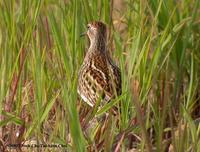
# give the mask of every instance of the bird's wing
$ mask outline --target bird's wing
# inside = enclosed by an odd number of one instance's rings
[[[97,100],[101,98],[104,101],[108,101],[116,95],[119,95],[121,91],[121,76],[119,68],[113,64],[111,64],[107,57],[103,54],[99,53],[101,54],[97,54],[90,59],[85,67],[82,69],[83,71],[80,78],[79,79],[81,86],[79,86],[79,94],[81,95],[85,102],[87,102],[90,106],[94,106]]]
[[[121,88],[121,76],[119,68],[113,64],[111,64],[107,57],[103,54],[100,54],[95,56],[93,61],[96,61],[91,64],[91,69],[94,71],[96,71],[96,75],[95,73],[93,74],[94,78],[97,82],[99,89],[105,91],[102,93],[105,93],[106,100],[110,100],[114,95],[116,91],[118,95],[118,91],[117,88]]]

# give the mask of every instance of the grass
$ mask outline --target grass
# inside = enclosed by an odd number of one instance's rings
[[[124,152],[133,149],[137,151],[200,151],[200,111],[200,98],[199,85],[200,71],[199,67],[200,61],[200,0],[184,0],[180,1],[170,0],[124,0],[120,1],[106,0],[99,1],[85,0],[44,0],[32,1],[28,0],[16,1],[5,1],[0,1],[0,115],[0,148],[4,150],[9,149],[9,144],[38,142],[45,144],[61,144],[65,146],[59,149],[53,148],[38,148],[39,151],[119,151]],[[104,106],[100,110],[96,109],[87,113],[89,107],[81,102],[77,92],[77,75],[88,46],[86,38],[80,38],[80,34],[86,30],[87,23],[94,20],[101,20],[107,24],[109,31],[109,41],[108,45],[110,52],[122,71],[122,95]],[[116,116],[109,115],[108,118],[90,126],[89,131],[84,127],[95,115],[99,117],[107,112],[114,105],[120,106],[120,113]],[[21,147],[22,152],[24,147]]]

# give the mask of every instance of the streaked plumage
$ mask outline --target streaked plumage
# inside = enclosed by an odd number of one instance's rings
[[[121,94],[121,75],[120,70],[113,62],[109,56],[107,51],[106,44],[107,40],[106,39],[107,35],[106,34],[106,27],[104,23],[100,22],[93,22],[89,24],[88,25],[88,29],[87,34],[89,38],[90,42],[90,46],[88,50],[82,65],[79,72],[78,81],[78,92],[82,99],[91,106],[93,107],[98,99],[102,99],[101,105],[108,101],[116,96]]]

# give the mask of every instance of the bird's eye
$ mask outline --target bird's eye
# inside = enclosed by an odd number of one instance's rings
[[[87,26],[88,30],[90,27],[88,24]]]

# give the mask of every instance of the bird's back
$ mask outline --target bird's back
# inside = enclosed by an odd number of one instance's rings
[[[120,70],[112,61],[109,56],[99,51],[90,51],[92,52],[88,52],[86,56],[79,72],[78,83],[78,92],[84,101],[88,103],[90,106],[94,106],[96,102],[100,99],[102,99],[101,105],[105,103],[104,102],[108,101],[116,96],[121,94],[121,75]]]

